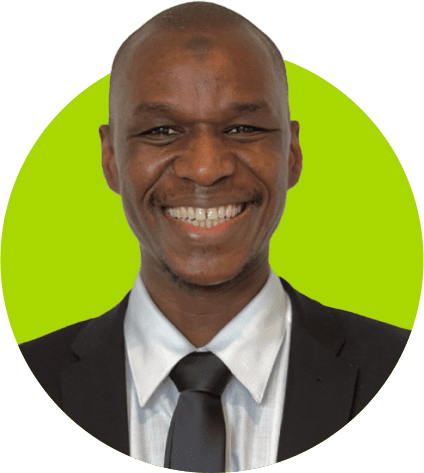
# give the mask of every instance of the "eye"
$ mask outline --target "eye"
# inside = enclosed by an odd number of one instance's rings
[[[261,132],[266,131],[265,129],[247,125],[239,125],[228,130],[226,133],[231,134],[251,134],[257,132]]]
[[[162,137],[166,136],[167,137],[176,134],[178,134],[178,131],[170,127],[164,126],[160,126],[162,127],[157,127],[146,131],[140,134],[143,136]]]

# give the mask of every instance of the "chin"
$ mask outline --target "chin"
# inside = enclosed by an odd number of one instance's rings
[[[237,274],[233,275],[213,275],[201,274],[203,275],[195,274],[191,274],[177,273],[170,270],[170,273],[173,280],[187,287],[196,288],[217,288],[231,282],[237,278]]]
[[[164,263],[164,268],[169,273],[173,280],[177,282],[181,285],[192,289],[199,288],[211,288],[218,289],[236,283],[248,275],[253,268],[252,262],[249,262],[243,265],[238,265],[234,267],[229,271],[227,267],[225,272],[221,270],[213,271],[192,272],[185,270],[177,270],[165,264]]]

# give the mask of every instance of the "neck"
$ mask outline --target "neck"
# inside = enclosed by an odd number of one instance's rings
[[[268,260],[265,264],[253,264],[233,280],[213,286],[199,286],[183,281],[164,268],[153,268],[143,263],[141,273],[142,280],[151,298],[158,308],[183,335],[196,347],[201,347],[205,345],[257,295],[265,284],[269,276],[270,270]]]

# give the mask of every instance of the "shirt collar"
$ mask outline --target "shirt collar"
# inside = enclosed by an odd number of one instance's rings
[[[277,355],[285,335],[288,298],[278,277],[272,271],[266,284],[250,303],[219,332],[207,345],[197,351],[211,351],[223,361],[237,379],[250,393],[257,403],[261,403]],[[128,307],[124,323],[124,334],[129,365],[135,384],[140,405],[145,406],[153,393],[164,380],[178,361],[196,349],[161,312],[151,299],[139,274],[130,295]]]

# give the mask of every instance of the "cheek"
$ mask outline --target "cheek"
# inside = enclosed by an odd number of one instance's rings
[[[286,137],[284,136],[272,143],[266,170],[272,193],[275,194],[275,199],[280,201],[282,200],[284,206],[285,197],[287,189],[289,176],[288,173],[288,166],[289,146],[285,146],[286,142]]]
[[[267,192],[267,199],[264,217],[268,222],[263,228],[267,228],[266,232],[270,237],[277,227],[283,214],[286,200],[286,195],[288,187],[288,156],[285,151],[282,140],[275,140],[274,142],[270,142],[266,148],[262,147],[261,159],[260,164],[254,171],[259,179],[265,185]]]
[[[129,205],[132,206],[139,200],[139,196],[143,186],[144,177],[139,168],[134,161],[127,160],[121,168],[119,173],[121,193],[123,203],[124,207]]]
[[[282,145],[276,140],[265,143],[258,143],[258,146],[251,150],[248,157],[248,165],[251,170],[262,183],[266,187],[269,199],[276,200],[280,194],[284,193],[287,187],[288,177],[288,161]]]
[[[149,234],[154,233],[157,226],[155,220],[157,216],[151,209],[155,210],[151,205],[152,190],[156,188],[159,181],[166,176],[166,172],[169,167],[169,152],[165,153],[166,149],[154,148],[144,145],[136,140],[124,143],[120,149],[119,169],[118,167],[122,202],[125,214],[131,229],[138,239],[146,241]]]
[[[148,174],[142,165],[142,161],[139,156],[129,152],[129,149],[122,149],[119,157],[118,164],[118,171],[120,187],[120,193],[125,214],[132,231],[138,236],[140,233],[140,222],[143,218],[142,214],[143,200],[146,190],[149,186],[148,181]]]
[[[160,167],[156,158],[149,153],[139,144],[133,142],[121,147],[121,152],[119,158],[119,173],[120,185],[123,190],[122,196],[126,201],[133,202],[142,203],[144,197],[148,190],[160,176]]]
[[[136,139],[128,141],[125,151],[125,157],[123,161],[123,169],[126,174],[130,176],[136,176],[140,182],[138,186],[142,185],[145,188],[159,180],[169,166],[170,161],[173,155],[167,147],[150,146]]]

